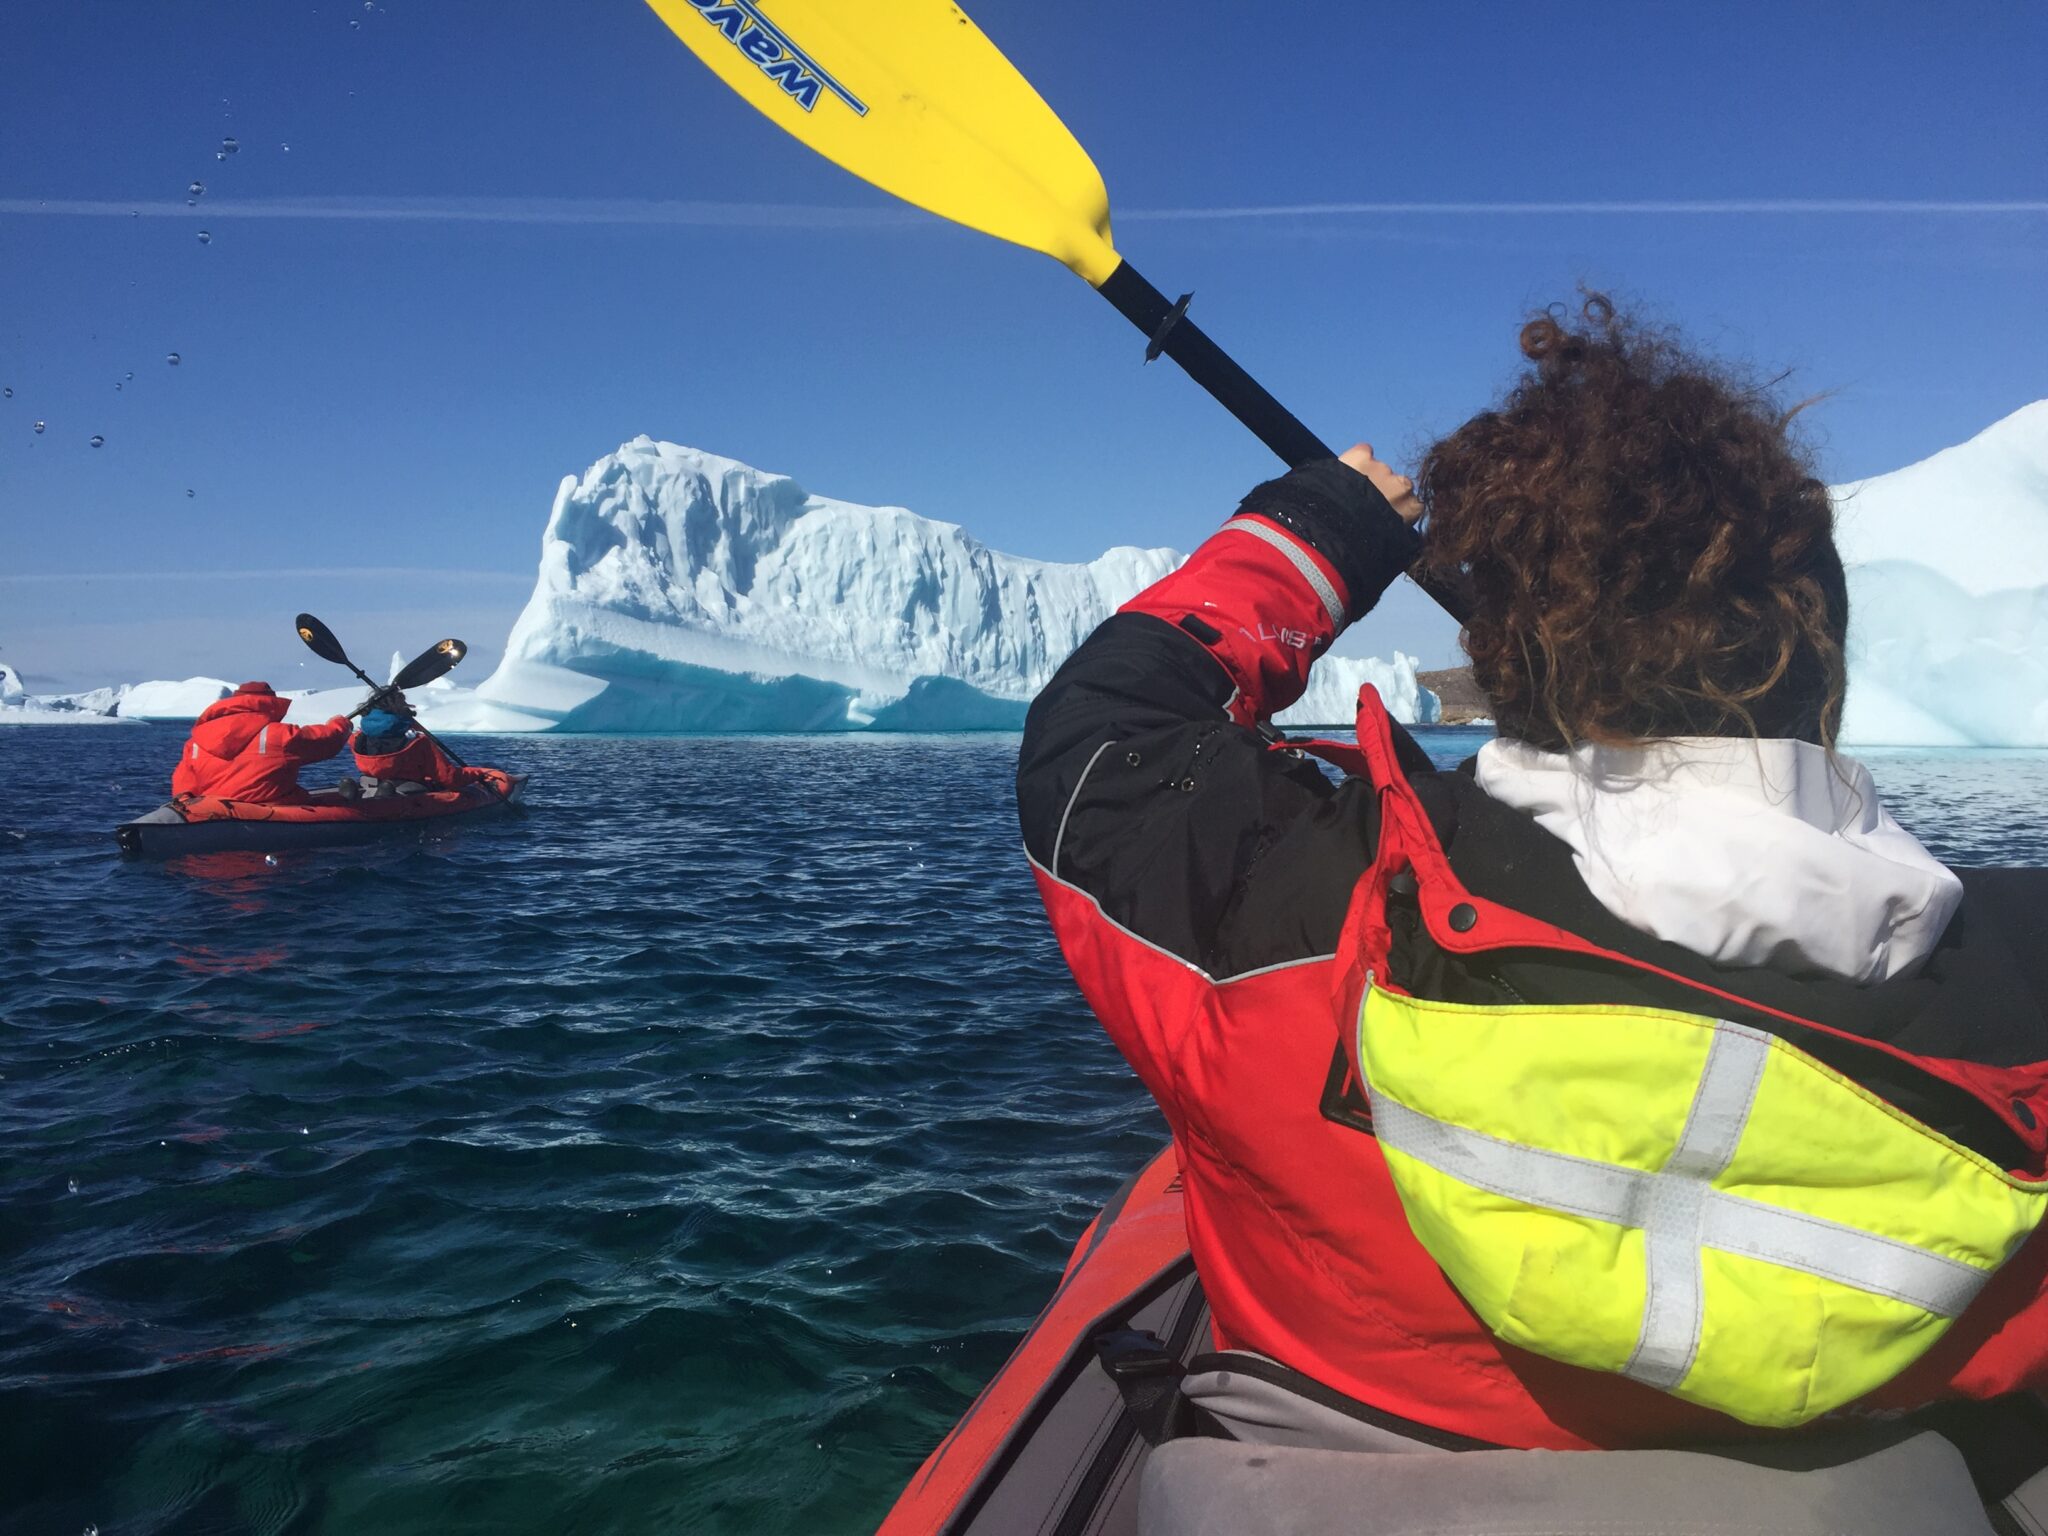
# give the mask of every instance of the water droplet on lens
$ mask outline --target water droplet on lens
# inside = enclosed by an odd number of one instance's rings
[[[114,388],[118,391],[123,389],[123,381],[115,381]]]
[[[222,155],[231,155],[238,152],[239,146],[236,138],[229,136],[222,139],[221,150]]]
[[[104,445],[104,437],[96,434],[89,439],[89,445],[96,449]]]
[[[195,179],[188,185],[188,195],[192,200],[205,195],[206,188],[204,183]]]
[[[353,19],[349,22],[351,29],[360,29],[360,20]]]
[[[278,862],[274,854],[265,854],[265,864],[271,866],[276,866]]]
[[[189,488],[184,492],[188,499],[195,497],[195,491]]]
[[[176,352],[170,352],[167,356],[167,364],[171,366],[178,366],[181,362],[181,355]]]
[[[198,232],[197,238],[200,244],[210,244],[211,238],[210,231],[202,230]]]
[[[289,153],[292,147],[287,143],[284,143],[280,145],[282,152]]]
[[[0,393],[4,393],[4,398],[12,399],[14,393],[11,387],[6,387]]]
[[[67,1179],[67,1192],[74,1195],[79,1192],[79,1184],[75,1177]]]
[[[37,434],[41,434],[45,432],[46,424],[43,420],[38,420],[33,423],[33,431]]]
[[[227,157],[226,150],[216,151],[216,161],[224,161]]]

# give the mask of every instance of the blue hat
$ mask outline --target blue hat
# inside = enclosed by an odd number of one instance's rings
[[[403,734],[407,729],[407,723],[404,718],[388,710],[377,708],[366,713],[361,719],[361,732],[364,736],[376,738]]]

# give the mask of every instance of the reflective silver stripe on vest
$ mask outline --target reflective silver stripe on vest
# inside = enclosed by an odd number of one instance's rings
[[[1990,1278],[1990,1272],[1862,1229],[1714,1190],[1711,1181],[1727,1168],[1741,1139],[1770,1050],[1768,1034],[1720,1021],[1680,1141],[1663,1170],[1655,1173],[1510,1142],[1422,1114],[1368,1083],[1375,1133],[1383,1144],[1453,1179],[1521,1203],[1644,1230],[1648,1274],[1644,1317],[1637,1344],[1622,1374],[1667,1390],[1681,1383],[1693,1364],[1702,1334],[1702,1251],[1709,1248],[1816,1275],[1947,1318],[1959,1314]]]
[[[1711,1181],[1726,1169],[1740,1141],[1769,1053],[1768,1036],[1727,1023],[1716,1028],[1681,1138],[1661,1175],[1652,1180],[1644,1223],[1646,1258],[1646,1298],[1642,1333],[1622,1373],[1666,1390],[1676,1387],[1690,1370],[1702,1330],[1702,1279],[1700,1253]]]
[[[257,748],[259,755],[267,754],[267,742],[268,732],[270,727],[266,725],[260,730],[257,742]]]
[[[1236,530],[1254,535],[1281,551],[1302,575],[1322,603],[1333,626],[1340,631],[1346,624],[1345,610],[1336,590],[1309,554],[1292,538],[1273,527],[1246,517],[1234,517],[1223,524],[1223,531]]]

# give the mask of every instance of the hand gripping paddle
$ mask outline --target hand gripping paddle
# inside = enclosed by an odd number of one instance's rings
[[[1291,467],[1334,454],[1185,316],[1189,295],[1172,303],[1115,252],[1106,186],[1088,155],[1029,83],[951,0],[647,0],[678,38],[749,104],[816,152],[885,191],[944,218],[1053,257],[1088,282],[1148,337],[1147,358],[1168,355]],[[1423,587],[1457,618],[1462,605],[1433,582]]]

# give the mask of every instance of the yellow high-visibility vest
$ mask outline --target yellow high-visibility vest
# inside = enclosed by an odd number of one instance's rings
[[[1674,1011],[1624,1006],[1480,1006],[1433,1002],[1385,991],[1369,975],[1357,1022],[1357,1059],[1377,1135],[1414,1234],[1501,1340],[1576,1365],[1624,1375],[1759,1426],[1793,1427],[1880,1387],[1927,1350],[2048,1213],[2048,1183],[2019,1179],[1904,1113],[1782,1039],[1748,1025]]]

